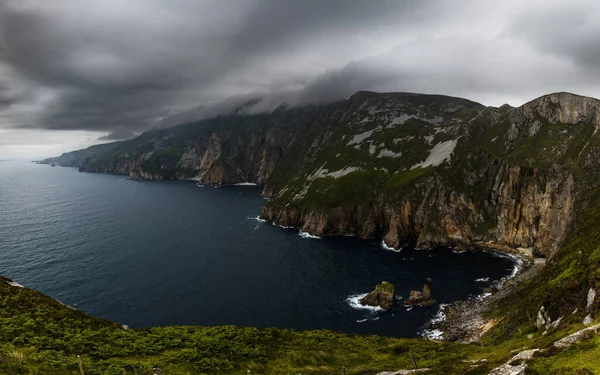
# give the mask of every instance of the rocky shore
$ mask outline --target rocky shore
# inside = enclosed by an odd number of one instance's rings
[[[494,303],[515,292],[519,285],[538,274],[544,266],[544,259],[535,259],[513,250],[512,255],[519,259],[519,265],[514,275],[510,275],[507,279],[499,282],[495,288],[491,288],[482,295],[477,297],[447,305],[440,306],[440,312],[437,317],[425,325],[423,334],[426,338],[448,341],[457,341],[466,343],[479,342],[482,335],[497,323],[494,319],[485,318],[485,313],[490,310]],[[489,248],[485,251],[493,251],[503,256],[508,253],[495,248]]]

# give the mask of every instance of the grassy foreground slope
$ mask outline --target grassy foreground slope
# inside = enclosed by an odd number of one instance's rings
[[[150,374],[156,366],[168,374],[227,374],[246,373],[248,369],[259,374],[304,373],[340,373],[343,366],[347,367],[349,373],[374,373],[380,370],[412,367],[408,349],[412,350],[420,366],[434,366],[440,370],[435,373],[461,373],[467,365],[460,361],[472,353],[478,353],[481,347],[429,342],[422,340],[396,339],[373,336],[355,336],[323,331],[296,332],[291,330],[249,328],[228,326],[214,327],[162,327],[142,330],[126,329],[114,323],[95,318],[60,303],[38,292],[9,284],[8,279],[1,279],[0,284],[0,329],[2,366],[0,371],[23,374],[79,374],[77,356],[81,356],[85,374],[131,374]]]
[[[160,327],[140,330],[128,329],[114,323],[96,318],[71,308],[38,292],[11,284],[10,280],[2,278],[0,284],[0,373],[15,374],[79,374],[78,355],[81,359],[85,374],[146,374],[161,373],[157,368],[167,374],[246,374],[249,369],[254,374],[340,374],[344,366],[349,374],[375,374],[381,371],[413,368],[409,350],[413,353],[420,367],[432,368],[427,374],[485,374],[511,357],[511,351],[528,347],[548,347],[567,332],[583,328],[580,324],[572,324],[545,335],[530,328],[514,335],[511,339],[492,344],[489,337],[483,341],[490,345],[433,342],[420,339],[402,339],[341,334],[328,331],[310,331],[300,332],[271,328],[263,329],[227,326],[215,327]],[[594,373],[600,370],[600,361],[595,359],[600,352],[596,349],[600,339],[595,338],[563,352],[550,352],[551,356],[535,358],[530,371],[540,368],[544,371],[531,373],[567,374]],[[558,366],[566,369],[551,369]],[[526,337],[533,332],[533,338]]]

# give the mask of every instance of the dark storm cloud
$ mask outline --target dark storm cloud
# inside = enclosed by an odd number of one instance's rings
[[[128,129],[124,128],[119,128],[121,129],[117,129],[113,130],[108,134],[104,136],[98,137],[98,140],[103,141],[120,140],[124,140],[131,139],[140,134],[138,133],[133,132]]]
[[[11,0],[0,4],[1,61],[15,70],[14,79],[45,90],[47,99],[39,104],[37,120],[12,124],[13,126],[58,129],[112,130],[128,128],[129,132],[146,129],[168,113],[226,97],[277,86],[264,72],[259,78],[265,82],[253,82],[255,76],[245,76],[244,69],[257,71],[271,57],[291,56],[299,45],[309,46],[316,37],[334,39],[337,34],[360,33],[362,28],[368,27],[374,32],[402,20],[422,7],[412,2],[382,1],[375,5],[362,1],[261,1],[241,3],[236,1],[202,2],[180,1],[167,3],[158,1],[108,2],[91,2],[87,8],[82,2],[61,0],[54,2]],[[314,73],[301,69],[292,80],[307,81]],[[235,82],[220,83],[232,75],[240,82],[238,88]],[[282,77],[280,86],[287,85]],[[120,130],[114,134],[125,134]]]
[[[582,2],[552,4],[525,12],[517,15],[511,24],[509,31],[511,35],[516,36],[531,44],[541,52],[568,60],[577,65],[598,72],[600,68],[600,4],[593,1],[580,1]]]
[[[432,92],[463,96],[476,100],[494,102],[525,99],[551,91],[564,90],[590,92],[597,83],[579,69],[593,70],[600,53],[599,20],[581,6],[557,7],[547,2],[438,1],[286,0],[206,1],[116,0],[90,1],[66,0],[5,0],[0,2],[0,127],[108,132],[101,140],[126,138],[155,126],[167,126],[226,113],[251,101],[254,105],[245,109],[247,113],[272,110],[283,102],[293,105],[336,100],[361,90]],[[553,27],[560,16],[567,27]]]

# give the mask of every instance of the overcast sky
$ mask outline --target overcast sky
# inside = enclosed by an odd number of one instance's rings
[[[0,158],[38,158],[55,155],[111,139],[122,139],[156,126],[213,115],[233,104],[259,96],[266,98],[258,109],[267,110],[283,101],[295,104],[342,99],[359,90],[437,93],[464,97],[489,105],[518,105],[546,93],[563,90],[600,98],[600,4],[596,1],[451,0],[447,1],[351,0],[0,0]]]

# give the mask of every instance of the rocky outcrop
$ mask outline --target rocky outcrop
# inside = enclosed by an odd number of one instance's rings
[[[493,242],[514,248],[523,247],[551,258],[563,242],[572,224],[576,191],[576,172],[571,168],[572,158],[587,150],[585,144],[576,142],[579,136],[593,132],[596,126],[594,99],[554,93],[518,108],[482,109],[476,107],[449,115],[443,113],[419,115],[424,129],[421,133],[385,125],[391,116],[393,104],[383,105],[368,98],[352,115],[360,121],[344,130],[351,135],[332,135],[313,145],[313,159],[317,161],[301,168],[300,174],[278,190],[266,184],[273,197],[262,212],[262,218],[283,225],[299,227],[304,231],[317,235],[350,233],[365,238],[382,238],[389,247],[400,248],[405,242],[416,242],[417,247],[463,244],[469,246],[476,242]],[[344,165],[338,162],[346,149],[357,165],[363,164],[357,155],[357,148],[370,165],[367,170],[352,166],[357,171],[341,177],[317,177],[324,175],[319,171],[347,171],[351,161]],[[381,161],[379,147],[386,151],[385,155],[405,153],[407,158]],[[454,148],[447,155],[439,156],[439,144],[449,144],[451,139]],[[406,145],[395,150],[385,141],[387,132],[396,144]],[[410,159],[416,148],[430,153]],[[407,114],[394,118],[394,124],[413,116]],[[343,195],[352,202],[334,204]],[[368,119],[375,122],[369,128],[361,124]],[[578,126],[573,129],[562,129],[563,124]],[[375,121],[373,113],[381,114],[380,120]],[[362,184],[363,189],[355,189],[356,184]],[[369,107],[368,115],[360,111]]]
[[[526,362],[532,359],[535,353],[539,351],[539,349],[529,349],[521,352],[512,357],[507,363],[492,370],[488,375],[519,375],[524,374],[527,367],[527,363]]]
[[[404,300],[404,304],[410,306],[429,306],[435,302],[431,295],[431,291],[428,285],[424,285],[421,291],[415,290],[410,290],[409,298]]]
[[[394,285],[385,281],[382,282],[382,283],[376,286],[375,290],[370,293],[361,299],[360,302],[362,305],[366,305],[370,306],[379,307],[385,310],[391,310],[394,306],[395,302]]]
[[[553,346],[560,349],[565,349],[576,343],[590,339],[595,333],[596,335],[598,330],[600,327],[600,323],[591,327],[585,328],[567,336],[553,343]]]
[[[479,161],[488,163],[472,185],[488,185],[486,190],[477,192],[479,197],[472,193],[458,191],[440,176],[430,176],[416,183],[411,189],[395,194],[381,193],[368,202],[351,207],[341,207],[325,210],[308,209],[288,201],[281,207],[276,200],[270,203],[263,209],[262,218],[282,225],[299,227],[303,231],[316,235],[352,233],[364,238],[382,238],[389,247],[400,248],[405,242],[416,242],[417,246],[425,248],[440,245],[472,244],[479,241],[493,241],[513,247],[535,248],[549,256],[553,254],[564,240],[573,218],[574,200],[574,181],[572,175],[558,167],[552,171],[548,171],[516,166],[499,161],[487,153]],[[462,186],[457,189],[470,188]]]

